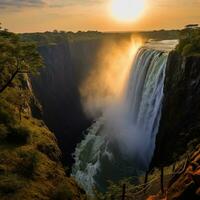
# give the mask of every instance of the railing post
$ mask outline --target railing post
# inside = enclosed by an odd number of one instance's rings
[[[123,184],[122,196],[122,200],[125,200],[126,190],[126,184]]]
[[[160,180],[161,191],[163,195],[164,193],[164,167],[162,165],[161,169]]]

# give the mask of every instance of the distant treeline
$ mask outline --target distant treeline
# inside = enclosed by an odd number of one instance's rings
[[[40,45],[51,44],[59,43],[68,41],[69,42],[79,41],[104,39],[108,38],[119,39],[128,38],[134,36],[140,36],[144,38],[145,39],[154,39],[158,40],[167,39],[178,39],[179,37],[180,31],[178,30],[168,30],[150,31],[144,32],[146,31],[140,32],[106,32],[90,31],[84,32],[80,31],[75,33],[74,32],[70,32],[60,31],[54,30],[53,32],[33,33],[28,33],[20,34],[21,39],[27,41],[33,41]]]
[[[114,39],[118,40],[119,39],[125,39],[130,38],[133,36],[137,37],[137,36],[141,37],[145,40],[151,39],[158,40],[164,40],[179,39],[179,44],[176,49],[180,53],[184,56],[190,55],[194,55],[200,54],[200,29],[197,24],[193,24],[185,26],[184,30],[163,30],[130,32],[106,32],[90,31],[84,32],[80,31],[76,32],[70,32],[60,31],[54,30],[53,32],[33,33],[28,33],[18,34],[23,41],[34,42],[39,46],[44,45],[51,45],[59,43],[68,42],[86,41],[93,40],[97,40]]]

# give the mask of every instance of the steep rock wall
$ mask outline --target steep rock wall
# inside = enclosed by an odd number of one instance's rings
[[[84,81],[90,71],[94,66],[95,68],[95,63],[98,53],[102,46],[103,40],[101,39],[94,39],[90,40],[86,40],[82,41],[83,40],[71,42],[69,46],[70,48],[71,57],[73,69],[74,69],[76,81],[79,85],[83,81]]]
[[[177,160],[184,152],[190,148],[193,149],[199,143],[200,135],[200,57],[190,57],[184,58],[175,52],[171,52],[168,61],[167,65],[164,92],[164,99],[162,111],[162,115],[156,141],[156,147],[152,163],[152,166],[157,166],[157,167],[169,165]]]
[[[69,165],[73,162],[72,156],[71,155],[75,148],[75,146],[81,139],[82,135],[82,131],[86,129],[89,125],[89,123],[82,111],[78,89],[75,80],[75,76],[72,65],[70,52],[69,47],[67,43],[63,43],[61,44],[49,45],[40,47],[39,51],[45,62],[45,67],[40,70],[40,75],[36,77],[32,78],[32,84],[34,92],[37,97],[43,108],[43,118],[48,127],[55,133],[58,140],[58,142],[63,154],[64,161]]]

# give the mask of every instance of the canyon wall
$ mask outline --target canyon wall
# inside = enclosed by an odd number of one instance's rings
[[[45,66],[40,70],[40,74],[32,79],[32,84],[34,92],[37,98],[42,106],[43,110],[43,114],[42,118],[50,129],[54,132],[58,140],[58,142],[63,154],[63,160],[70,166],[73,160],[71,155],[73,152],[77,143],[81,140],[82,136],[82,131],[86,129],[89,125],[89,120],[85,116],[82,110],[78,88],[77,84],[75,81],[75,74],[72,66],[71,57],[69,46],[67,43],[56,44],[43,46],[39,47],[39,51],[44,60]]]
[[[157,167],[169,165],[178,160],[179,157],[188,150],[193,150],[199,142],[200,126],[200,57],[191,56],[184,58],[175,52],[171,52],[169,56],[166,70],[166,74],[164,92],[164,98],[162,111],[162,115],[156,141],[156,147],[153,160],[152,165]]]

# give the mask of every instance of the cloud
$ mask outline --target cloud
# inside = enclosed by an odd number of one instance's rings
[[[49,1],[47,0],[49,6],[52,7],[56,7],[71,6],[81,5],[82,6],[87,5],[91,5],[98,4],[106,1],[104,0],[64,0],[66,1],[62,0],[57,0]]]
[[[42,0],[0,0],[0,9],[18,8],[27,7],[40,7],[45,5],[45,2]]]
[[[52,8],[59,8],[66,7],[75,6],[79,5],[84,6],[98,4],[106,1],[104,0],[0,0],[0,10],[18,10],[23,8],[44,7],[44,6]]]
[[[200,0],[178,0],[174,1],[170,0],[151,0],[151,3],[158,6],[163,7],[176,7],[174,6],[183,7],[187,7],[185,8],[189,7],[200,6]]]

